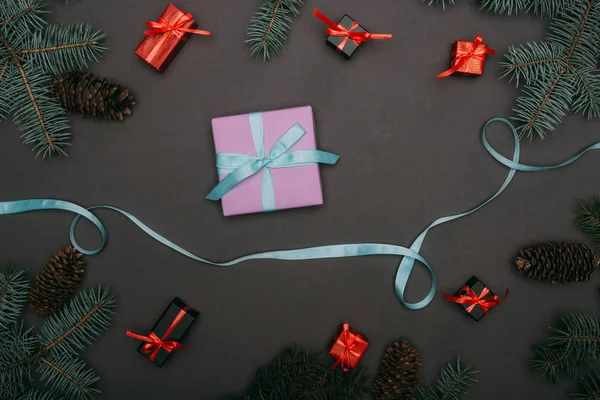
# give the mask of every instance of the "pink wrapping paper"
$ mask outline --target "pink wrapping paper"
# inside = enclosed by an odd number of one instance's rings
[[[270,168],[275,190],[275,204],[277,210],[311,206],[323,204],[323,198],[318,164],[307,165],[285,168]],[[290,128],[296,123],[300,123],[307,133],[288,151],[317,149],[316,144],[314,122],[312,107],[305,106],[274,111],[262,112],[265,141],[265,154],[268,154],[275,142]],[[257,156],[250,128],[248,114],[213,119],[212,124],[216,153],[236,153]],[[241,182],[221,199],[224,216],[263,212],[261,184],[262,186],[263,170],[255,175]],[[222,180],[226,175],[220,175],[218,179]]]

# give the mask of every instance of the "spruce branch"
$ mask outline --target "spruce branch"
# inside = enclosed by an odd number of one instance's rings
[[[506,14],[508,15],[520,13],[531,12],[535,14],[535,15],[555,17],[561,14],[564,9],[576,1],[582,1],[580,0],[480,0],[481,8],[486,11],[494,12],[500,14]]]
[[[25,144],[32,145],[36,156],[46,157],[56,154],[66,155],[65,149],[70,139],[69,126],[64,109],[52,95],[51,74],[75,68],[83,68],[91,61],[97,61],[103,48],[100,42],[104,35],[83,24],[65,25],[52,25],[44,28],[45,24],[39,0],[3,0],[0,5],[0,118],[12,113],[18,129],[22,131],[22,140]]]
[[[430,6],[435,5],[437,6],[441,4],[442,8],[445,9],[446,9],[447,6],[455,5],[455,0],[420,0],[424,3],[426,3]]]
[[[40,341],[43,347],[41,352],[58,356],[66,354],[75,354],[91,345],[96,338],[109,327],[111,317],[115,303],[114,297],[110,291],[104,288],[88,289],[88,290],[79,294],[59,312],[49,317],[41,328]]]
[[[579,393],[571,394],[571,399],[576,400],[596,400],[600,399],[600,374],[598,371],[594,371],[580,379],[580,385],[583,392]]]
[[[259,9],[251,19],[247,33],[248,39],[245,41],[250,45],[252,57],[258,56],[262,54],[264,61],[270,59],[272,55],[279,52],[287,38],[287,33],[291,29],[292,17],[299,15],[300,9],[303,5],[302,0],[261,0],[263,1]]]
[[[332,371],[322,363],[322,357],[313,353],[307,349],[299,348],[287,348],[275,357],[269,365],[259,370],[242,397],[238,399],[291,399],[314,400],[334,400],[345,399],[350,400],[363,398],[369,391],[365,369],[361,368],[355,368],[345,373],[339,368]]]
[[[98,62],[104,47],[100,44],[106,35],[99,31],[94,31],[90,24],[79,23],[70,25],[52,25],[40,32],[35,33],[30,42],[25,44],[17,54],[31,58],[31,62],[43,65],[45,70],[49,71],[53,74],[60,74],[69,71],[85,68],[90,61]]]
[[[576,222],[580,229],[584,231],[597,247],[600,247],[600,197],[596,196],[589,201],[581,200],[576,210]]]
[[[546,39],[542,42],[510,47],[500,67],[504,70],[503,76],[516,81],[517,87],[521,80],[525,84],[521,94],[517,99],[514,119],[519,122],[518,129],[521,137],[531,138],[536,135],[542,138],[560,124],[567,111],[583,115],[589,119],[600,117],[600,75],[597,69],[597,61],[600,56],[600,48],[597,44],[600,40],[600,0],[484,0],[482,6],[486,9],[501,13],[510,13],[531,11],[536,14],[553,16]]]
[[[17,393],[21,393],[25,388],[26,384],[30,379],[31,373],[31,367],[39,346],[36,337],[32,335],[30,329],[24,329],[22,325],[13,325],[12,330],[3,332],[0,336],[0,399],[13,399]]]
[[[27,300],[27,292],[29,288],[29,282],[27,277],[25,271],[14,266],[11,266],[0,271],[0,334],[5,331],[10,330],[20,317],[23,309]]]
[[[536,356],[531,362],[531,369],[555,382],[572,377],[580,366],[600,359],[600,323],[597,318],[584,314],[568,314],[562,318],[559,326],[549,328],[556,335],[550,338],[550,344],[536,349]]]
[[[478,382],[473,376],[479,372],[475,370],[469,365],[462,366],[459,358],[455,365],[448,363],[442,370],[435,385],[427,386],[423,386],[419,388],[417,395],[417,400],[458,400],[468,393],[472,384]]]
[[[67,356],[55,357],[41,357],[38,372],[42,381],[52,382],[53,391],[60,393],[65,399],[75,399],[88,400],[93,399],[95,395],[100,393],[97,389],[91,388],[99,379],[95,371],[87,367],[86,363],[82,360]]]
[[[53,394],[49,392],[45,392],[37,389],[30,389],[25,393],[18,398],[18,400],[61,400],[58,398]]]
[[[106,289],[99,288],[88,290],[79,294],[63,310],[47,320],[40,334],[32,334],[30,329],[24,329],[21,324],[12,324],[12,329],[0,332],[0,399],[9,399],[52,400],[52,396],[35,391],[23,394],[26,388],[31,387],[34,380],[32,370],[36,368],[41,381],[64,399],[90,400],[98,391],[92,387],[98,380],[97,374],[75,355],[76,350],[81,350],[88,346],[110,323],[109,319],[115,304],[113,295]],[[29,293],[27,285],[21,285],[19,289],[21,298]],[[9,275],[2,271],[1,276]]]

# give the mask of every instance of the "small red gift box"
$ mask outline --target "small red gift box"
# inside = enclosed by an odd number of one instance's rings
[[[136,49],[134,53],[160,72],[164,71],[176,56],[192,34],[211,35],[211,32],[194,29],[198,26],[190,13],[185,13],[172,4],[170,4],[156,22],[152,21],[147,21],[146,26],[151,29],[144,31],[146,37]]]
[[[335,341],[333,346],[329,352],[329,354],[336,358],[337,360],[331,368],[333,369],[340,365],[345,372],[352,368],[355,368],[367,349],[369,345],[368,341],[359,333],[350,327],[349,324],[343,324],[341,332]]]
[[[471,76],[479,76],[483,74],[485,61],[487,54],[495,54],[495,50],[488,48],[481,35],[478,35],[474,41],[456,41],[452,46],[450,69],[438,75],[438,78],[442,78],[450,75],[457,74]]]

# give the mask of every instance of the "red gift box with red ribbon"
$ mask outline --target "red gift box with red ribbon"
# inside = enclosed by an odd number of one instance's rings
[[[144,32],[146,36],[134,52],[137,55],[153,67],[160,72],[165,70],[176,56],[192,34],[207,35],[211,35],[212,32],[194,29],[198,26],[191,14],[184,12],[171,3],[156,21],[149,21],[145,24],[149,29]]]
[[[338,365],[345,371],[355,368],[369,346],[367,339],[351,327],[346,323],[342,325],[342,331],[337,337],[329,353],[338,360],[332,365],[331,369],[335,369]]]
[[[137,351],[157,366],[161,367],[164,363],[174,351],[186,349],[180,342],[183,338],[192,324],[199,317],[199,312],[191,308],[179,298],[175,298],[169,305],[149,333],[144,335],[126,331],[127,336],[137,339],[142,341]]]
[[[485,61],[488,54],[492,55],[496,54],[494,50],[490,48],[484,43],[482,35],[477,35],[474,41],[464,41],[460,40],[455,42],[452,47],[450,69],[438,75],[438,79],[452,75],[481,76],[484,71]]]

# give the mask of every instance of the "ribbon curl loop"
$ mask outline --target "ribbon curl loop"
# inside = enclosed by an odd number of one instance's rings
[[[532,172],[549,170],[564,167],[574,162],[589,151],[600,149],[600,142],[593,144],[561,164],[550,166],[534,166],[519,163],[520,153],[519,135],[511,122],[503,118],[492,118],[484,125],[481,136],[484,147],[493,158],[510,169],[504,182],[495,194],[473,209],[460,214],[439,218],[427,227],[415,240],[409,248],[401,246],[381,243],[363,243],[330,245],[292,250],[283,250],[251,254],[224,262],[214,262],[200,257],[181,247],[150,228],[133,215],[116,207],[105,205],[91,207],[87,209],[68,201],[51,199],[34,199],[0,202],[0,216],[42,210],[61,210],[74,213],[76,216],[71,225],[70,236],[73,246],[86,255],[98,254],[103,248],[106,241],[106,231],[102,223],[90,210],[99,209],[109,209],[126,217],[146,234],[158,242],[191,259],[206,264],[223,267],[228,267],[245,261],[261,259],[284,260],[307,260],[382,255],[392,255],[402,257],[395,279],[395,288],[398,298],[407,308],[415,310],[423,308],[431,302],[435,294],[437,285],[435,275],[430,265],[419,253],[420,249],[427,234],[434,227],[469,215],[482,208],[496,198],[507,188],[517,171]],[[426,296],[416,303],[406,301],[404,293],[414,265],[417,261],[423,264],[431,277],[431,286]],[[489,125],[498,121],[510,128],[514,141],[514,151],[512,160],[498,153],[488,142],[486,132]],[[79,245],[75,238],[75,226],[82,217],[93,223],[103,238],[101,244],[97,249],[88,250]]]

